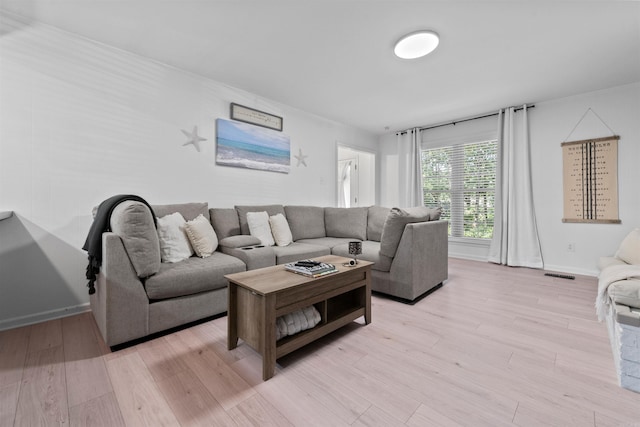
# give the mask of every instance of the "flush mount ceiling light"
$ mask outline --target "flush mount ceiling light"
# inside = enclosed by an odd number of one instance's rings
[[[439,38],[438,34],[432,31],[425,30],[423,31],[419,31],[406,35],[397,42],[394,48],[394,54],[401,59],[415,59],[426,55],[435,50],[439,43]]]

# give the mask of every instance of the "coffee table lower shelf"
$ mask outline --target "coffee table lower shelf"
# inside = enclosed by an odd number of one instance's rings
[[[371,322],[371,263],[362,260],[355,269],[341,266],[347,259],[335,256],[318,257],[318,259],[338,266],[340,272],[318,278],[312,279],[285,271],[281,265],[224,276],[229,280],[228,330],[228,350],[235,349],[240,338],[260,354],[263,360],[263,379],[267,380],[274,375],[276,359],[292,352],[342,327],[363,316],[366,325]],[[276,318],[311,305],[314,305],[320,314],[321,320],[315,327],[276,341]]]
[[[358,308],[328,323],[321,323],[310,329],[301,332],[295,335],[283,338],[276,342],[276,359],[288,354],[340,328],[365,315],[365,308]]]

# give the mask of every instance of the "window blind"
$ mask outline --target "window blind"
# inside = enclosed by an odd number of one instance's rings
[[[454,237],[462,237],[488,239],[492,238],[495,207],[495,189],[497,150],[497,140],[491,140],[426,149],[421,152],[423,186],[425,206],[443,208],[443,218],[450,222],[450,235]]]

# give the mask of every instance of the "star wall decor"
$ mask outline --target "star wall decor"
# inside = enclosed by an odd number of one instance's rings
[[[188,141],[181,145],[185,146],[191,144],[193,144],[197,151],[200,152],[200,147],[199,142],[202,141],[206,141],[207,139],[199,136],[197,126],[194,126],[193,131],[191,132],[186,131],[182,129],[181,130],[182,133],[189,138]]]
[[[300,167],[301,164],[307,167],[306,161],[304,160],[308,157],[307,155],[303,155],[301,148],[299,148],[299,154],[294,156],[297,160],[297,167]]]

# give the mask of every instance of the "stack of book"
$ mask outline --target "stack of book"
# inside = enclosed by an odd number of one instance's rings
[[[302,260],[297,262],[289,263],[285,264],[285,269],[292,272],[310,277],[319,277],[328,274],[334,273],[338,271],[335,266],[336,265],[310,260]]]

